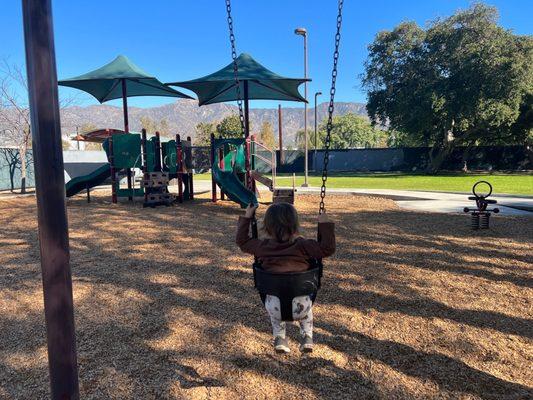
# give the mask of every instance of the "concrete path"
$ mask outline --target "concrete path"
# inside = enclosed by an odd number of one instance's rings
[[[407,210],[433,212],[446,213],[463,213],[463,207],[475,208],[475,203],[468,199],[469,193],[457,193],[399,190],[377,189],[342,189],[332,188],[328,190],[328,194],[355,194],[373,196],[387,198],[394,200],[400,207]],[[495,195],[490,198],[497,200],[496,206],[500,211],[500,215],[520,215],[533,217],[533,196]],[[211,191],[211,181],[203,180],[195,180],[194,185],[195,193],[204,193]],[[297,187],[297,193],[319,193],[320,187],[309,187],[307,188]],[[0,200],[20,197],[20,195],[5,192],[0,195]],[[266,187],[259,185],[261,191],[268,191]],[[109,189],[105,185],[102,189]],[[34,193],[26,195],[32,196]]]
[[[475,208],[475,202],[468,199],[469,193],[456,193],[401,190],[375,189],[344,189],[330,188],[327,193],[350,194],[356,194],[374,196],[388,198],[394,200],[400,207],[408,210],[447,213],[463,213],[464,207]],[[525,215],[533,217],[533,197],[527,196],[497,195],[489,197],[498,201],[496,206],[500,211],[500,215]],[[211,181],[195,180],[195,191],[207,191],[211,190]],[[320,187],[309,187],[307,188],[297,187],[297,193],[319,193]],[[268,190],[260,185],[260,190]]]

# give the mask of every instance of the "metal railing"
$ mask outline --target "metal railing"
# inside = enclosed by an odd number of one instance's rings
[[[277,166],[276,155],[276,150],[271,149],[267,147],[261,143],[256,141],[252,135],[251,143],[253,144],[251,154],[252,157],[256,157],[261,160],[267,165],[269,165],[271,169],[272,179],[272,190],[274,190],[276,186],[276,170]],[[271,154],[270,160],[267,158],[257,153],[256,146],[258,146],[262,149],[267,152]]]

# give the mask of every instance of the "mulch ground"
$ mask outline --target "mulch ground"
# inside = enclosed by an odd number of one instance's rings
[[[316,351],[307,357],[297,350],[296,327],[290,327],[292,354],[285,356],[272,352],[269,322],[252,285],[251,258],[240,253],[232,241],[239,208],[230,202],[210,203],[206,197],[175,207],[147,209],[127,204],[111,205],[106,193],[95,192],[89,205],[81,195],[68,201],[81,399],[524,399],[533,397],[533,267],[533,218],[493,216],[491,230],[479,232],[469,230],[469,216],[400,211],[392,201],[367,197],[329,196],[328,211],[337,224],[338,252],[326,262],[325,277],[315,310]],[[32,198],[0,201],[0,399],[37,399],[49,397],[47,359],[35,205]],[[297,197],[304,235],[314,237],[318,197]]]

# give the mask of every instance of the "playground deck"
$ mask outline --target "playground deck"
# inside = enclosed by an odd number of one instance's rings
[[[432,399],[436,398],[513,399],[532,397],[533,279],[533,227],[528,217],[494,216],[490,231],[471,232],[467,215],[449,215],[400,210],[392,200],[355,196],[336,196],[328,202],[330,215],[337,223],[338,254],[327,262],[324,283],[316,309],[316,351],[310,356],[301,356],[292,340],[292,354],[280,357],[271,350],[269,325],[251,282],[250,258],[239,253],[232,240],[237,216],[242,212],[233,202],[211,203],[206,197],[175,207],[145,209],[127,204],[112,205],[107,192],[97,191],[88,205],[83,195],[71,198],[68,203],[81,397],[85,399],[273,399],[284,398],[327,399]],[[34,198],[0,200],[0,398],[47,398],[49,386]],[[313,237],[318,195],[298,196],[296,205],[302,216],[304,234]]]

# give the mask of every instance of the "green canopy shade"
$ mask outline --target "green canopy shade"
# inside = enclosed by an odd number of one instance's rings
[[[243,53],[237,58],[238,76],[240,85],[241,99],[246,101],[253,99],[307,102],[298,91],[298,87],[308,79],[283,77],[269,70],[252,58],[249,54]],[[191,90],[197,94],[200,106],[203,105],[238,100],[237,89],[234,72],[234,65],[231,63],[220,70],[204,77],[188,81],[167,83],[167,85],[178,86]]]
[[[168,87],[155,78],[144,71],[133,63],[126,56],[120,55],[111,62],[95,70],[79,76],[59,81],[59,85],[71,87],[84,91],[92,95],[101,103],[115,99],[123,98],[122,82],[126,82],[126,91],[127,97],[144,96],[161,96],[185,98],[191,98],[190,96]]]

